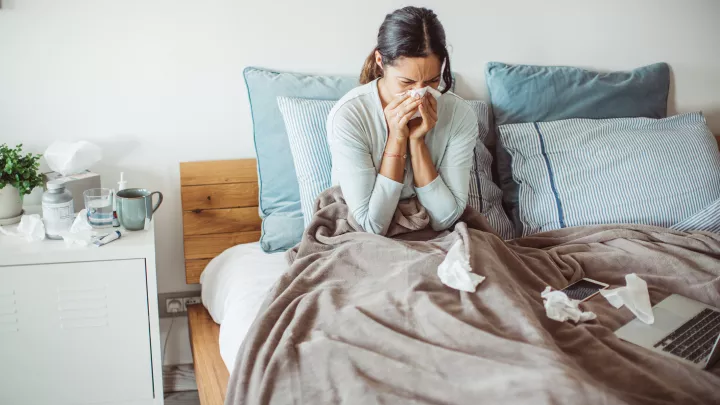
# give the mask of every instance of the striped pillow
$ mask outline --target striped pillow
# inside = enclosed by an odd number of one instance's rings
[[[313,215],[315,200],[320,193],[331,186],[331,157],[326,138],[327,134],[325,124],[329,113],[336,101],[278,97],[277,102],[285,123],[298,181],[305,226],[309,224]],[[491,168],[492,158],[483,143],[488,133],[488,105],[480,101],[468,101],[478,116],[479,134],[476,146],[468,201],[469,205],[486,216],[490,224],[502,238],[507,239],[514,237],[513,227],[501,206],[502,192],[491,180]]]
[[[478,119],[479,134],[475,148],[468,199],[468,205],[485,215],[489,223],[502,239],[512,239],[515,234],[514,227],[502,207],[502,191],[492,180],[491,166],[493,160],[492,156],[484,144],[489,133],[489,116],[488,105],[481,101],[467,101],[476,114]]]
[[[327,141],[326,124],[327,118],[336,100],[322,100],[282,97],[278,97],[277,101],[284,120],[299,186],[301,208],[303,214],[305,227],[307,227],[313,217],[315,200],[320,193],[331,186],[331,156]]]
[[[523,224],[523,235],[560,228],[594,224],[633,223],[670,227],[702,211],[720,197],[720,157],[717,144],[701,113],[690,113],[662,119],[626,118],[596,120],[588,119],[573,119],[550,122],[503,125],[499,127],[501,139],[513,159],[512,172],[514,180],[520,184],[520,218]]]
[[[713,203],[698,213],[672,226],[671,229],[687,232],[699,231],[719,233],[720,235],[720,198]]]

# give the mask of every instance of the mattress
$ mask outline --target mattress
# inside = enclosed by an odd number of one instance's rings
[[[238,245],[228,249],[211,261],[201,275],[200,281],[202,286],[202,301],[215,322],[220,324],[219,343],[221,356],[229,371],[232,372],[238,350],[255,318],[262,303],[271,287],[288,267],[284,252],[268,254],[262,251],[258,242]]]

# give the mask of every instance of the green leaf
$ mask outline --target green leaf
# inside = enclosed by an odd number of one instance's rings
[[[40,159],[43,155],[29,153],[23,155],[21,143],[14,148],[10,148],[5,143],[0,146],[0,189],[8,184],[16,188],[20,191],[21,196],[29,194],[33,188],[43,186],[43,181],[42,176],[39,171]]]

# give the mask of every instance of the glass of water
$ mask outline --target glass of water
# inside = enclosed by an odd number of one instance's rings
[[[88,189],[83,193],[88,223],[94,228],[99,228],[112,227],[113,217],[113,190],[106,188],[96,188],[92,189]]]

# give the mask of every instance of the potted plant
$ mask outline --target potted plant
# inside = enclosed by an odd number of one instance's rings
[[[5,143],[0,146],[0,223],[8,224],[19,222],[22,211],[22,207],[23,197],[31,192],[35,188],[43,185],[42,177],[39,171],[39,161],[42,155],[29,153],[23,155],[22,148],[22,144],[18,145],[14,148],[10,148]]]

